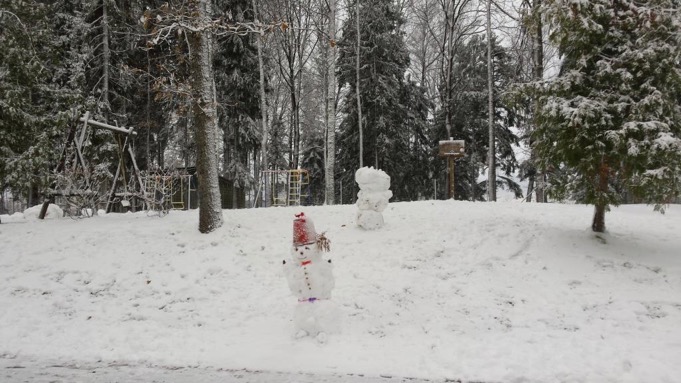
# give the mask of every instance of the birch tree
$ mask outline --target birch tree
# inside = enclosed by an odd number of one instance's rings
[[[488,174],[487,189],[488,201],[496,201],[496,160],[494,118],[494,89],[493,84],[494,70],[492,54],[492,46],[491,7],[492,0],[487,0],[486,22],[487,44],[487,80],[488,102],[488,134],[489,138],[488,147]]]
[[[336,0],[325,0],[327,11],[327,27],[328,41],[324,46],[327,51],[327,64],[325,108],[325,179],[325,204],[330,205],[335,204],[335,142],[336,136],[335,132],[336,128],[336,56],[337,47],[336,40]]]

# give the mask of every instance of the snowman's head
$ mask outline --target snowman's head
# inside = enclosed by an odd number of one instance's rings
[[[291,253],[293,259],[299,261],[303,261],[312,260],[320,256],[320,251],[316,243],[311,243],[309,244],[294,244],[292,248]]]
[[[296,215],[296,218],[293,223],[293,244],[291,253],[294,260],[304,261],[317,259],[321,258],[321,252],[330,250],[328,238],[323,233],[317,234],[311,219],[302,213]]]

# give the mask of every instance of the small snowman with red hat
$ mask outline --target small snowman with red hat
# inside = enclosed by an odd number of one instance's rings
[[[314,337],[320,343],[326,343],[328,334],[337,332],[339,327],[337,307],[331,301],[331,292],[335,285],[331,261],[323,259],[322,252],[330,251],[330,241],[323,234],[317,234],[312,220],[302,212],[296,215],[293,224],[293,245],[291,251],[291,259],[284,261],[284,271],[290,290],[298,300],[294,312],[294,318],[295,338],[301,338],[307,336]]]

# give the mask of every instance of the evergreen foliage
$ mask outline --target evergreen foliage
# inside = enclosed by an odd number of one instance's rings
[[[73,121],[75,107],[83,103],[84,55],[78,44],[85,24],[76,6],[65,0],[51,3],[35,2],[21,3],[3,0],[0,4],[0,192],[8,188],[16,195],[29,193],[29,202],[38,203],[37,193],[46,191],[50,184],[50,174],[58,156],[59,146],[63,139],[64,128]],[[54,35],[55,30],[62,34],[57,39]]]
[[[487,52],[487,41],[480,36],[473,36],[462,44],[453,60],[456,86],[451,98],[452,124],[452,138],[456,140],[465,140],[466,156],[457,161],[455,183],[457,199],[468,200],[484,200],[487,188],[486,182],[478,182],[478,177],[488,162],[489,132],[487,124],[488,109],[487,70],[486,58]],[[520,186],[509,177],[518,167],[513,148],[518,142],[518,137],[509,129],[513,121],[514,113],[500,95],[505,92],[512,78],[514,62],[503,47],[493,40],[493,71],[494,77],[495,133],[496,165],[507,177],[499,176],[496,183],[498,188],[508,188],[519,195]],[[446,138],[446,131],[443,113],[445,109],[440,109],[437,122],[437,128],[434,132],[433,145],[436,146],[438,141]],[[439,160],[435,164],[436,174],[446,173],[446,161]],[[447,185],[443,177],[441,185]]]
[[[593,231],[605,231],[603,214],[610,205],[617,205],[623,201],[618,189],[627,190],[645,202],[654,203],[658,209],[678,196],[681,159],[681,6],[678,1],[667,0],[637,1],[580,1],[555,0],[546,2],[544,13],[554,28],[550,38],[559,48],[564,60],[559,77],[543,86],[539,91],[540,108],[537,117],[537,129],[533,137],[542,166],[555,172],[550,190],[551,196],[560,199],[576,196],[581,202],[596,205]]]
[[[438,141],[452,137],[466,142],[466,156],[457,161],[456,198],[483,201],[487,186],[482,177],[488,162],[486,38],[476,35],[476,15],[467,13],[468,20],[449,19],[453,24],[445,25],[445,2],[426,11],[434,15],[433,28],[421,28],[424,46],[438,45],[442,59],[422,63],[421,83],[434,77],[425,73],[440,73],[439,99],[433,104],[421,84],[411,79],[403,10],[392,0],[349,0],[339,42],[325,36],[326,3],[309,0],[259,1],[263,18],[275,23],[262,30],[255,24],[251,0],[197,0],[181,2],[126,0],[95,0],[20,1],[0,0],[0,187],[35,205],[55,183],[54,171],[67,136],[85,110],[95,119],[137,128],[133,146],[141,169],[195,166],[200,155],[216,162],[203,166],[213,168],[255,197],[259,152],[263,140],[262,105],[267,108],[269,168],[286,169],[299,165],[311,175],[309,203],[323,204],[327,169],[336,170],[335,200],[353,203],[357,189],[353,178],[359,164],[358,97],[362,104],[363,164],[380,168],[392,177],[393,201],[432,198],[435,179],[440,191],[446,189],[446,162],[436,156]],[[532,176],[538,169],[550,171],[550,196],[596,205],[593,230],[604,231],[604,213],[609,206],[625,202],[650,202],[661,208],[678,197],[681,168],[681,3],[677,0],[617,1],[548,0],[532,3],[530,27],[541,33],[540,15],[561,55],[561,69],[555,81],[541,81],[541,75],[527,69],[527,51],[516,54],[492,40],[493,55],[497,185],[521,193],[511,175]],[[106,189],[116,166],[120,145],[109,131],[88,130],[83,149],[100,188]],[[339,108],[333,166],[324,163],[328,138],[325,133],[330,47],[336,49]],[[519,170],[513,149],[519,140],[509,128],[533,113],[532,158]],[[258,55],[254,33],[261,33],[266,77],[266,100],[261,100]],[[522,73],[536,81],[521,92],[508,92],[510,80]],[[357,5],[360,19],[359,87],[357,81]],[[510,101],[500,95],[510,94],[523,99]],[[445,119],[451,121],[451,134],[446,134]]]
[[[414,137],[420,140],[426,126],[423,105],[428,105],[424,93],[414,84],[403,79],[410,63],[402,29],[403,20],[399,10],[391,0],[369,0],[360,2],[360,93],[364,142],[364,165],[382,169],[393,177],[394,193],[395,200],[409,200],[420,193],[401,186],[403,178],[414,174],[404,171],[412,165],[422,164],[422,148],[419,144],[417,152],[410,151]],[[339,48],[338,67],[338,82],[340,86],[348,86],[341,106],[342,120],[336,146],[340,148],[337,159],[341,182],[345,184],[343,201],[354,201],[351,188],[346,187],[354,183],[354,172],[359,166],[359,129],[358,124],[356,74],[356,13],[352,12],[343,27],[342,39],[338,43]],[[355,2],[351,2],[350,8],[355,10]],[[420,174],[427,173],[423,168]],[[405,105],[411,101],[414,105]]]
[[[256,40],[257,36],[250,34],[227,34],[216,39],[216,51],[214,55],[215,77],[218,101],[218,114],[220,127],[223,132],[224,142],[224,164],[223,173],[236,187],[253,186],[254,180],[247,166],[249,153],[256,151],[260,144],[261,134],[256,123],[260,115],[259,75]],[[216,0],[216,16],[227,22],[253,22],[252,0]]]

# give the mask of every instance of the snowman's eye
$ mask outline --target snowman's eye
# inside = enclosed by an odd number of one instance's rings
[[[309,250],[309,247],[307,246],[304,247],[306,248],[304,249]]]
[[[298,251],[298,247],[296,247],[295,246],[294,251]]]

